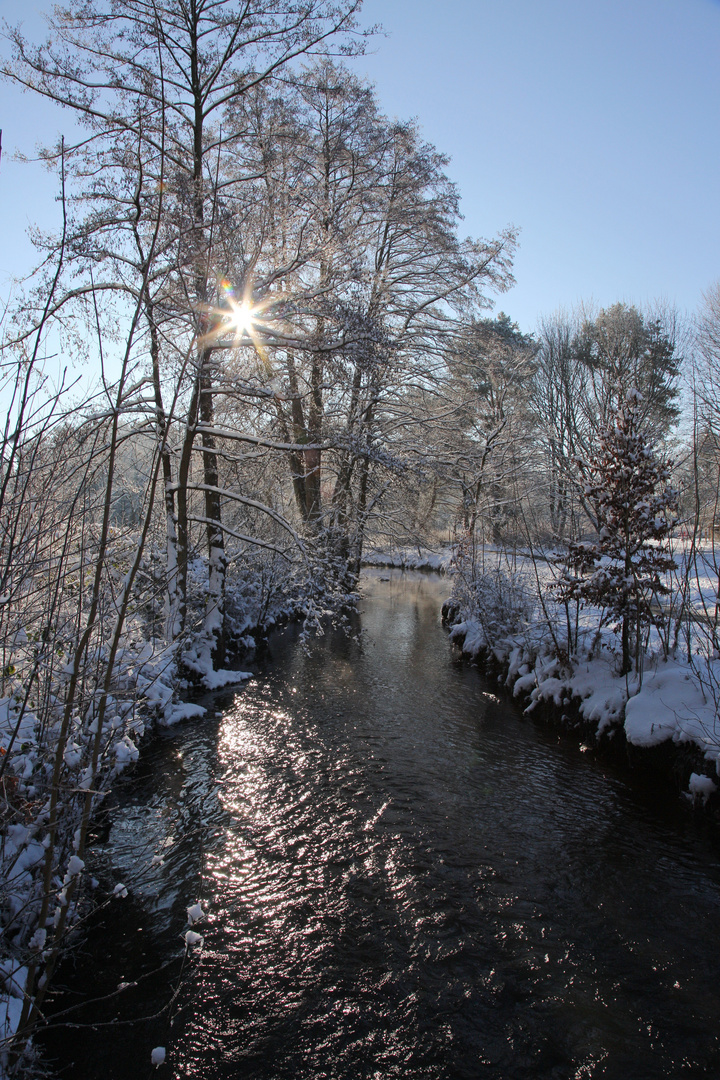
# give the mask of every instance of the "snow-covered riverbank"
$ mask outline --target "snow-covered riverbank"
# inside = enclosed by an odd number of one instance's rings
[[[710,610],[714,611],[716,583],[711,552],[700,553],[698,570],[690,584],[689,601],[695,622],[691,628],[691,661],[687,657],[687,625],[680,645],[665,660],[656,634],[651,636],[641,675],[618,676],[619,640],[609,627],[601,625],[601,612],[588,608],[582,613],[578,629],[579,649],[572,663],[559,655],[545,617],[560,623],[560,614],[548,590],[553,578],[552,565],[543,554],[515,551],[511,559],[498,548],[487,546],[482,556],[491,575],[504,566],[505,581],[516,583],[497,597],[499,612],[490,612],[490,619],[470,614],[456,601],[450,601],[444,612],[451,636],[467,656],[491,662],[508,691],[525,702],[525,711],[531,714],[542,707],[570,725],[579,723],[598,741],[614,739],[620,734],[630,747],[642,750],[670,743],[683,752],[683,773],[688,774],[687,762],[696,759],[696,770],[685,776],[687,799],[706,803],[720,786],[720,721],[714,687],[720,687],[720,661],[703,656],[704,636],[700,629]],[[452,572],[453,552],[450,547],[437,551],[411,549],[373,550],[363,559],[367,566]],[[529,603],[538,619],[517,628],[515,633],[503,633],[514,613],[527,616],[529,611],[516,611]],[[678,544],[679,571],[683,571],[683,551]],[[532,595],[542,593],[542,605]]]
[[[410,569],[445,573],[451,569],[453,554],[451,546],[445,546],[437,551],[413,548],[374,549],[366,553],[363,557],[363,566],[395,568],[406,570]]]
[[[710,570],[696,574],[673,648],[664,648],[655,628],[648,636],[640,670],[620,676],[620,638],[604,620],[600,611],[589,606],[579,612],[573,655],[566,650],[565,614],[554,601],[552,563],[516,555],[512,568],[498,561],[472,596],[456,581],[454,598],[447,602],[442,613],[452,638],[468,657],[477,658],[491,668],[510,693],[524,702],[526,713],[545,712],[566,726],[579,728],[598,743],[614,741],[626,744],[636,761],[647,751],[663,746],[663,762],[674,759],[673,771],[687,800],[712,807],[719,801],[720,773],[720,659],[709,645],[712,634],[708,614],[714,611],[716,583]]]
[[[140,619],[128,620],[123,640],[113,660],[111,692],[100,693],[108,657],[102,649],[92,659],[97,669],[91,694],[64,720],[65,687],[73,672],[66,656],[19,629],[5,663],[0,701],[0,792],[3,798],[0,843],[0,1080],[7,1075],[8,1049],[34,1000],[29,990],[34,970],[51,961],[50,943],[55,935],[57,956],[71,947],[78,922],[93,904],[121,902],[128,891],[108,889],[91,877],[81,836],[124,770],[139,759],[142,742],[155,727],[168,727],[191,718],[202,720],[208,710],[193,699],[197,690],[206,691],[249,680],[250,672],[233,669],[275,625],[293,618],[306,619],[311,627],[318,619],[317,589],[247,573],[229,586],[230,632],[237,663],[231,657],[228,669],[215,670],[201,634],[168,645],[162,640],[147,638],[148,626]],[[203,580],[203,566],[191,567],[199,591]],[[160,853],[148,852],[146,869]],[[42,693],[53,698],[43,712]],[[32,1074],[32,1047],[27,1050]]]

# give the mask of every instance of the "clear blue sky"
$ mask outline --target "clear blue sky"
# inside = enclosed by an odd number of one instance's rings
[[[526,329],[532,329],[539,315],[589,298],[604,306],[620,299],[644,303],[660,298],[692,311],[720,271],[720,4],[715,0],[377,0],[365,0],[364,22],[382,22],[388,35],[375,40],[372,54],[353,64],[376,83],[382,106],[390,115],[418,117],[427,138],[452,158],[449,173],[460,187],[467,234],[489,236],[509,222],[521,228],[515,288],[496,302]],[[22,233],[30,222],[53,220],[53,183],[38,166],[14,164],[9,157],[17,148],[30,153],[37,138],[53,136],[70,118],[0,84],[0,125],[4,130],[0,190],[0,295],[6,294],[9,275],[25,271],[33,254]],[[42,31],[37,0],[0,0],[0,11],[10,23],[24,18],[28,34]]]

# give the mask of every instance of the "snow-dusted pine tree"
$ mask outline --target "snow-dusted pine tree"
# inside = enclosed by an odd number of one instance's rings
[[[614,421],[601,433],[599,458],[593,463],[580,462],[585,481],[585,496],[597,515],[598,536],[594,541],[576,541],[569,545],[566,570],[556,586],[561,600],[575,600],[604,609],[621,630],[622,650],[622,674],[629,673],[639,660],[642,629],[663,619],[660,597],[668,591],[664,575],[676,566],[669,544],[670,532],[677,518],[678,494],[670,485],[670,462],[656,452],[641,422],[642,395],[634,388],[619,405]]]

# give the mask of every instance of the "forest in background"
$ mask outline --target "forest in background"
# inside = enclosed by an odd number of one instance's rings
[[[342,64],[365,44],[354,1],[240,5],[233,0],[130,0],[107,8],[90,0],[55,13],[52,42],[37,47],[13,32],[2,74],[69,111],[82,136],[44,149],[44,161],[57,173],[61,219],[56,235],[36,235],[39,269],[8,302],[2,322],[0,474],[0,633],[4,887],[2,901],[6,1041],[16,1038],[5,1068],[17,1070],[53,973],[82,910],[86,844],[93,815],[121,769],[137,758],[139,740],[153,711],[163,724],[203,711],[177,698],[191,684],[213,688],[238,679],[231,662],[280,616],[300,617],[312,631],[353,604],[363,557],[369,550],[452,546],[466,611],[495,610],[509,581],[484,574],[490,549],[551,567],[560,622],[539,610],[566,665],[578,651],[578,611],[591,606],[620,631],[622,675],[639,668],[652,629],[669,653],[680,648],[712,659],[718,650],[716,529],[720,488],[720,287],[709,292],[696,319],[628,303],[549,314],[533,335],[490,308],[512,283],[515,229],[490,239],[463,238],[458,195],[441,152],[424,141],[417,123],[387,119],[371,88]],[[692,574],[715,581],[691,645]]]

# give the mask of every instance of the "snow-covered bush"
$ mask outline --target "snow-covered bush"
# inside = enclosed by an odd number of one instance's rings
[[[537,607],[537,597],[526,571],[512,570],[498,562],[481,571],[459,553],[455,561],[456,570],[452,597],[452,601],[461,618],[478,620],[488,644],[495,644],[508,637],[523,632],[531,623]]]
[[[537,600],[526,577],[518,572],[509,572],[499,569],[493,572],[483,574],[473,582],[472,594],[475,611],[489,639],[493,637],[514,635],[523,631],[532,621],[537,605]]]

